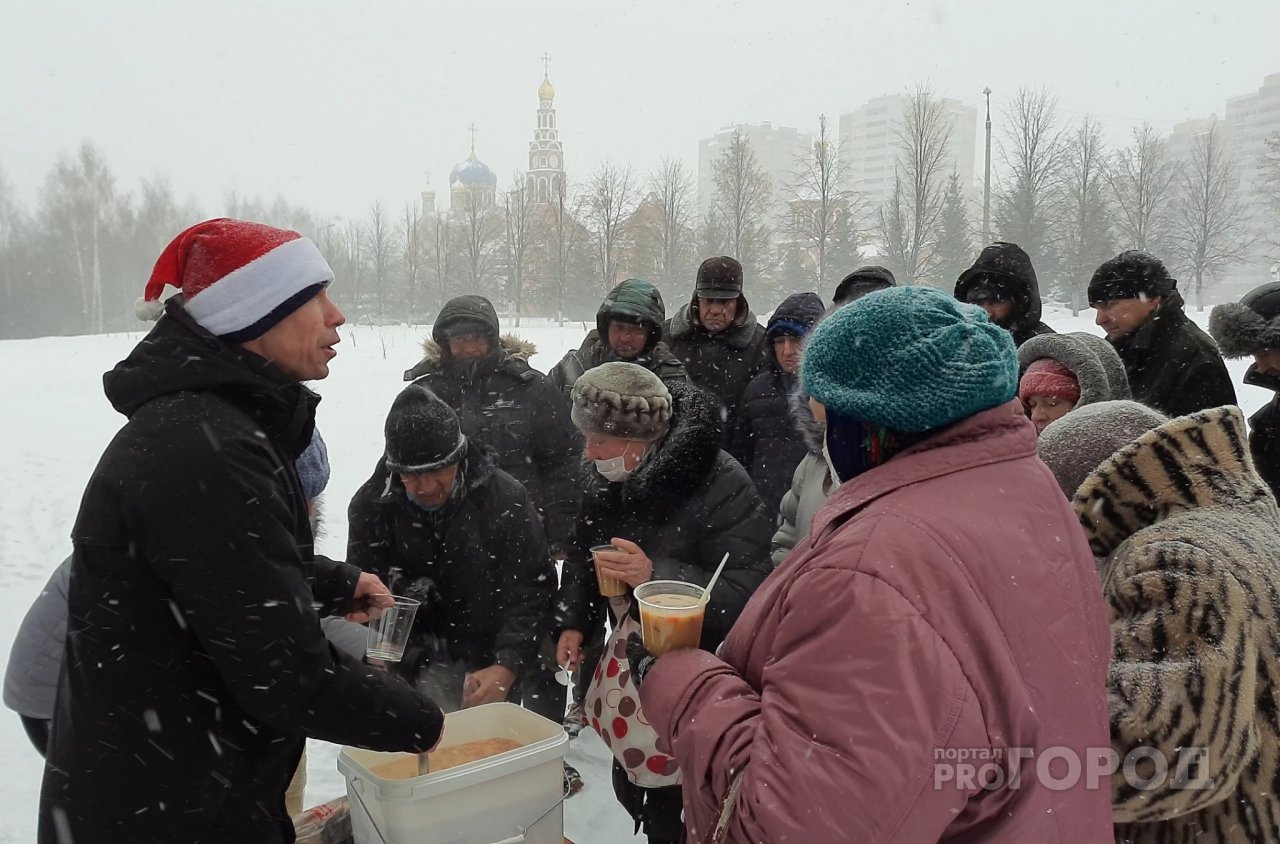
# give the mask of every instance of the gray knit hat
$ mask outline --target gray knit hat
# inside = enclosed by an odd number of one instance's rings
[[[577,379],[571,393],[573,423],[585,433],[597,433],[627,439],[650,442],[660,439],[667,431],[672,414],[672,397],[666,386],[653,372],[637,364],[621,362],[609,362],[589,370]]]
[[[1097,468],[1117,451],[1168,420],[1165,416],[1137,402],[1126,400],[1101,401],[1078,408],[1051,423],[1041,432],[1037,445],[1039,456],[1053,472],[1067,498],[1072,499],[1082,484]]]

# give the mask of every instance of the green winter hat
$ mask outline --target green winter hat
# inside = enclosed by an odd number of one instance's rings
[[[806,392],[835,413],[908,434],[936,429],[1013,399],[1019,383],[1019,363],[1011,334],[990,322],[984,309],[962,303],[932,288],[909,286],[874,292],[831,313],[811,332],[803,357],[802,378]]]

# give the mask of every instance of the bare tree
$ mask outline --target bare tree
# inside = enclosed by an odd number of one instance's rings
[[[1077,125],[1066,146],[1064,173],[1065,213],[1063,219],[1062,250],[1063,288],[1074,314],[1087,305],[1087,288],[1092,272],[1114,253],[1114,242],[1111,236],[1111,212],[1107,201],[1106,180],[1106,156],[1103,144],[1101,127],[1095,118],[1086,115]]]
[[[380,201],[375,201],[370,209],[368,222],[365,231],[367,250],[374,278],[375,298],[375,305],[378,324],[382,324],[385,319],[387,299],[387,287],[390,273],[394,247],[392,229],[388,222],[384,207]]]
[[[654,200],[658,213],[650,234],[654,247],[653,265],[659,286],[671,292],[685,276],[693,245],[693,202],[695,187],[692,175],[681,160],[668,156],[649,176],[650,195]]]
[[[818,288],[825,289],[833,273],[831,257],[833,243],[837,237],[842,214],[848,211],[852,201],[852,193],[848,185],[848,162],[842,158],[839,141],[829,132],[827,116],[819,115],[819,127],[812,147],[806,155],[798,157],[792,183],[789,187],[790,199],[789,230],[796,243],[806,248],[810,254]]]
[[[354,305],[354,312],[350,315],[353,323],[358,323],[361,318],[369,313],[365,301],[366,296],[365,285],[368,263],[366,247],[366,238],[358,222],[351,220],[347,224],[342,240],[346,263],[349,275],[352,301]]]
[[[480,191],[468,190],[455,197],[460,205],[450,213],[456,217],[462,258],[469,290],[483,294],[490,293],[490,285],[494,270],[494,254],[501,238],[501,218],[487,200],[487,195]]]
[[[911,284],[929,276],[938,261],[936,246],[941,233],[947,181],[951,168],[949,163],[952,128],[943,102],[925,84],[918,84],[910,95],[904,120],[897,132],[898,153],[895,171],[895,189],[886,214],[883,208],[880,217],[880,236],[887,255],[898,271],[902,283]]]
[[[1104,173],[1116,208],[1115,224],[1123,246],[1149,253],[1161,252],[1166,244],[1169,225],[1169,209],[1177,173],[1177,163],[1169,157],[1167,147],[1149,122],[1133,130],[1133,142],[1129,147],[1115,151]]]
[[[458,239],[455,229],[447,215],[436,214],[427,219],[428,271],[432,281],[435,295],[435,306],[438,311],[451,297],[453,284],[453,277],[457,265]]]
[[[1228,267],[1245,260],[1252,245],[1248,227],[1248,215],[1224,140],[1216,123],[1196,137],[1191,155],[1183,168],[1177,184],[1171,238],[1174,260],[1179,269],[1192,274],[1198,308],[1203,308],[1203,287],[1206,277],[1215,277]]]
[[[582,211],[580,200],[570,196],[566,181],[562,179],[554,183],[551,209],[549,242],[556,297],[557,325],[564,326],[566,300],[570,279],[570,266],[582,245],[583,228],[577,220]]]
[[[81,330],[97,333],[103,331],[102,255],[108,220],[115,197],[114,181],[101,155],[93,145],[84,143],[74,158],[61,157],[46,181],[42,198],[43,224],[50,233],[56,234],[61,247],[59,259],[77,282],[82,323]]]
[[[424,228],[419,205],[413,202],[405,202],[397,238],[401,249],[400,257],[406,288],[406,298],[409,322],[416,322],[422,311],[419,293],[424,279],[427,258],[424,240]]]
[[[748,137],[736,129],[729,146],[713,164],[714,197],[711,215],[717,229],[723,233],[723,240],[727,251],[754,274],[758,274],[767,266],[770,234],[765,220],[772,202],[773,189],[770,177],[758,163]]]
[[[618,264],[623,244],[626,222],[635,208],[635,187],[630,166],[620,166],[604,161],[588,181],[585,196],[587,223],[592,234],[596,261],[604,290],[610,290],[617,281]]]
[[[995,223],[1002,239],[1017,243],[1029,254],[1041,277],[1052,277],[1057,266],[1052,233],[1061,216],[1061,184],[1066,155],[1066,137],[1057,120],[1055,99],[1045,90],[1020,89],[1016,96],[1003,126],[1004,137],[1000,143],[1000,156],[1005,173],[996,190]]]
[[[519,327],[522,312],[524,287],[530,260],[530,248],[536,236],[535,194],[528,184],[526,174],[517,173],[513,176],[512,187],[504,194],[503,203],[504,240],[504,255],[508,278],[508,292],[514,308],[515,325]]]

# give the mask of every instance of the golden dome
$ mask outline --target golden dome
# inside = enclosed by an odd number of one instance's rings
[[[539,87],[538,94],[540,100],[552,100],[555,95],[555,89],[546,77],[544,75],[544,79]]]

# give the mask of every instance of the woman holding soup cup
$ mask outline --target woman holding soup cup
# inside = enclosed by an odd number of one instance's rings
[[[584,666],[593,676],[586,707],[587,723],[600,734],[615,756],[614,787],[619,800],[652,842],[684,842],[679,773],[673,759],[655,748],[656,737],[641,714],[626,658],[626,633],[639,632],[639,610],[632,591],[649,581],[670,580],[704,586],[726,552],[730,558],[705,611],[699,647],[714,650],[770,568],[768,556],[772,524],[746,471],[720,448],[723,430],[717,401],[686,383],[665,383],[642,366],[612,361],[583,374],[572,389],[572,419],[586,439],[585,457],[590,464],[577,522],[576,549],[566,562],[557,607],[559,664],[576,667],[582,656],[582,641],[603,624],[608,609],[613,634],[598,665]],[[600,585],[612,577],[628,588],[620,596],[602,596]]]

